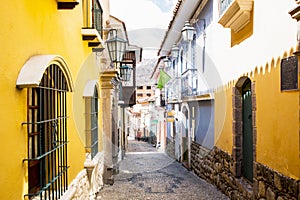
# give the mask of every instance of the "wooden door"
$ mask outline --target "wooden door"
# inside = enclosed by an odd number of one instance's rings
[[[252,182],[253,180],[253,140],[252,113],[252,104],[251,87],[251,83],[252,82],[248,81],[243,85],[243,93],[242,97],[243,109],[243,132],[242,139],[243,137],[242,148],[243,155],[242,164],[242,175],[247,179]]]

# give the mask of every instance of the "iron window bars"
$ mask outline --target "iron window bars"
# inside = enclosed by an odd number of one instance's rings
[[[92,26],[98,31],[101,37],[102,37],[102,24],[103,18],[102,20],[103,11],[100,5],[98,0],[94,0],[93,3],[93,13],[92,11],[93,19],[93,23],[92,21],[93,25]]]
[[[89,98],[87,98],[87,106],[86,121],[87,125],[86,134],[86,151],[91,153],[91,159],[93,159],[96,155],[98,152],[98,92],[96,87],[95,85],[93,97]]]
[[[48,67],[44,73],[39,87],[32,88],[28,88],[28,95],[27,122],[22,124],[27,124],[28,140],[28,158],[23,160],[28,162],[28,187],[29,193],[24,195],[30,198],[39,196],[42,199],[59,199],[68,188],[68,177],[67,150],[67,102],[66,93],[68,89],[66,80],[64,74],[57,65],[53,64]]]
[[[103,36],[102,31],[103,33],[103,25],[102,27],[103,21],[103,10],[98,0],[92,0],[92,2],[90,5],[90,0],[83,0],[82,2],[83,6],[84,16],[84,28],[89,28],[96,29],[101,37]]]

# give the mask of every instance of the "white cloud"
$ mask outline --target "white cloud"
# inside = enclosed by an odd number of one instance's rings
[[[174,2],[172,7],[169,12],[163,12],[161,8],[160,8],[151,1],[149,0],[110,0],[110,9],[111,15],[115,16],[124,22],[128,30],[146,28],[162,28],[166,29],[172,17],[173,13],[174,6],[178,0],[171,0]]]

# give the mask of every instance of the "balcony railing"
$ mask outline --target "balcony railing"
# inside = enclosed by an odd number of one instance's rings
[[[198,85],[197,76],[197,70],[193,68],[194,69],[187,69],[183,74],[182,72],[181,83],[181,93],[182,97],[191,96],[197,95],[197,83]]]

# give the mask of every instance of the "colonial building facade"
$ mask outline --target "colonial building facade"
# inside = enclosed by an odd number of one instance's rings
[[[167,30],[158,53],[161,61],[166,58],[170,65],[165,65],[164,71],[173,77],[164,87],[167,104],[167,110],[174,113],[174,120],[167,125],[168,129],[167,140],[169,145],[173,147],[168,153],[201,177],[213,183],[232,199],[299,199],[299,180],[300,174],[299,145],[299,104],[298,53],[297,18],[298,8],[297,1],[262,1],[244,0],[220,1],[214,0],[200,1],[187,1],[179,0],[174,11],[174,15]],[[189,30],[192,34],[192,38],[188,39],[183,35]],[[267,9],[271,4],[273,9]]]
[[[120,37],[126,38],[126,30],[119,27],[114,27],[110,24],[109,5],[109,0],[74,0],[12,1],[8,2],[0,8],[2,28],[0,32],[0,39],[2,48],[0,77],[2,97],[1,122],[1,158],[0,187],[1,199],[93,199],[104,183],[113,183],[112,171],[115,165],[114,156],[121,148],[115,148],[114,144],[121,145],[114,140],[116,134],[113,123],[117,124],[118,119],[114,120],[115,114],[114,106],[118,106],[118,83],[113,82],[118,79],[118,71],[111,61],[105,43],[109,31],[114,28],[120,32]]]

